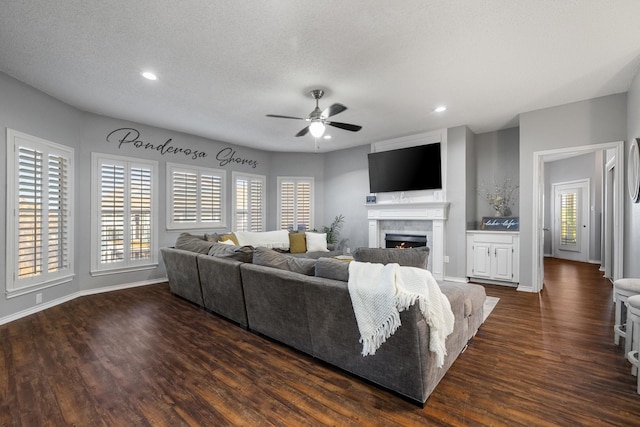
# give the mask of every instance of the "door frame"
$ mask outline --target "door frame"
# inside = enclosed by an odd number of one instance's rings
[[[613,173],[614,177],[613,189],[614,215],[613,221],[614,227],[612,236],[614,257],[612,281],[622,277],[623,272],[624,232],[624,187],[621,183],[626,182],[623,178],[624,168],[624,141],[616,141],[614,142],[595,144],[551,150],[533,152],[533,181],[532,202],[533,220],[531,225],[532,235],[532,255],[531,262],[533,266],[532,292],[540,292],[543,288],[544,275],[543,258],[544,238],[543,223],[544,215],[543,211],[544,201],[544,162],[560,155],[579,155],[609,149],[614,149],[615,153]]]

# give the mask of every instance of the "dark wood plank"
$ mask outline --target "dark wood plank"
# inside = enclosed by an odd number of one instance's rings
[[[545,426],[570,425],[637,425],[640,421],[640,397],[621,346],[613,345],[612,327],[614,316],[611,285],[594,265],[547,259],[544,291],[540,294],[521,293],[512,288],[486,285],[487,294],[501,298],[496,309],[432,394],[424,409],[301,353],[243,329],[170,294],[166,284],[149,286],[80,298],[0,327],[0,426],[73,425],[199,426],[204,425],[528,425]]]

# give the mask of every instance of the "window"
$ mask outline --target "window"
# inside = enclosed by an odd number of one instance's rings
[[[220,227],[226,227],[224,207],[226,171],[220,170],[191,167],[167,162],[167,180],[168,196],[167,229],[190,229]]]
[[[314,182],[313,178],[285,177],[278,177],[278,222],[280,229],[296,230],[303,229],[309,230],[313,228],[313,217],[312,213],[313,209],[313,186]]]
[[[157,202],[155,194],[157,178],[157,162],[103,154],[92,153],[92,274],[97,275],[155,267],[157,263]]]
[[[577,216],[578,212],[577,205],[577,193],[567,193],[560,193],[560,244],[566,246],[577,246]]]
[[[266,180],[264,176],[247,174],[242,174],[234,172],[232,175],[233,181],[233,222],[232,226],[234,231],[250,231],[257,232],[264,231],[265,227],[265,184]]]
[[[71,281],[73,277],[73,229],[71,225],[71,215],[73,211],[73,174],[74,152],[72,148],[61,145],[12,130],[7,128],[7,231],[6,236],[7,272],[6,289],[8,297],[18,296],[39,289]]]

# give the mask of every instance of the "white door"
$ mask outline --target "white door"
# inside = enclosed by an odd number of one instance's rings
[[[481,243],[474,243],[473,250],[473,255],[474,259],[473,266],[473,276],[478,277],[484,277],[489,278],[491,275],[491,259],[490,252],[491,248],[489,244]]]
[[[555,257],[565,259],[584,262],[588,262],[589,242],[589,180],[581,180],[565,183],[553,184],[553,240],[553,252]]]

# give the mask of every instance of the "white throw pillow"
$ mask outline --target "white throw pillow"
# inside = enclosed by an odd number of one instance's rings
[[[321,233],[305,232],[306,238],[307,252],[329,252],[327,246],[326,233]]]
[[[276,231],[258,232],[240,232],[238,231],[234,232],[240,246],[245,246],[249,245],[255,247],[264,247],[273,249],[275,248],[288,250],[290,245],[289,240],[289,232],[286,230],[274,230]]]

